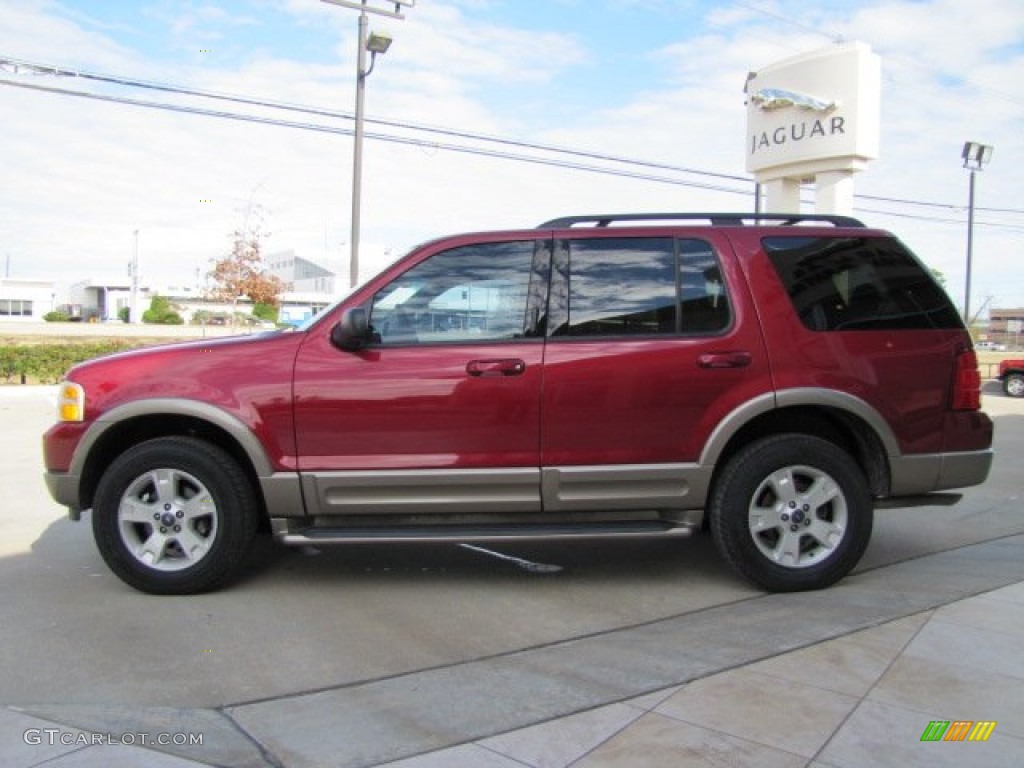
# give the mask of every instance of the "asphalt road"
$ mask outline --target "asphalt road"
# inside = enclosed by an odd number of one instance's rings
[[[258,544],[241,580],[215,594],[190,597],[153,597],[134,592],[108,572],[93,544],[88,516],[73,524],[50,499],[42,481],[40,436],[53,418],[53,387],[0,387],[0,491],[6,507],[0,515],[0,592],[3,596],[0,630],[0,703],[26,706],[49,703],[184,707],[222,707],[383,678],[634,626],[741,601],[761,593],[734,575],[719,559],[708,536],[676,541],[535,544],[501,548],[502,553],[559,567],[543,574],[459,545],[361,546],[302,551],[279,548],[267,539]],[[997,458],[990,480],[955,506],[878,511],[873,541],[858,571],[1024,532],[1020,497],[1024,487],[1024,400],[1010,400],[989,384],[984,405],[996,421]]]

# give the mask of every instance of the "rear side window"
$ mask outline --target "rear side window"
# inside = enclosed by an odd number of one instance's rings
[[[554,321],[552,336],[564,337],[621,336],[701,333],[714,333],[724,330],[730,323],[730,310],[716,256],[709,243],[698,240],[679,240],[671,238],[582,238],[562,242],[556,250],[555,280],[552,289],[551,310]]]
[[[785,287],[796,311],[805,326],[814,331],[846,331],[914,329],[949,329],[963,327],[959,316],[946,294],[921,264],[896,240],[876,238],[829,238],[780,237],[764,239],[763,246]]]

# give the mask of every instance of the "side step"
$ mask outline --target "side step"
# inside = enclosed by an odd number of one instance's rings
[[[477,541],[482,542],[537,540],[564,540],[612,537],[687,537],[698,527],[690,523],[661,520],[588,523],[522,524],[510,524],[394,526],[369,527],[365,526],[328,528],[312,527],[290,531],[286,520],[273,520],[274,537],[281,543],[292,546],[351,543],[453,542]]]

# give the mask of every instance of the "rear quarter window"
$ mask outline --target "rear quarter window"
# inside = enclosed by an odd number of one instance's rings
[[[806,327],[815,331],[842,331],[952,329],[963,327],[955,308],[944,291],[918,260],[896,240],[881,238],[789,237],[764,238],[762,244],[786,290],[797,314]]]

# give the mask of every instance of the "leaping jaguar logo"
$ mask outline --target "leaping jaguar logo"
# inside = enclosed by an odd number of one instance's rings
[[[835,101],[828,101],[809,95],[787,90],[774,88],[764,88],[758,90],[751,95],[751,99],[761,110],[772,111],[792,106],[807,110],[818,112],[828,112],[834,110],[839,104]]]

